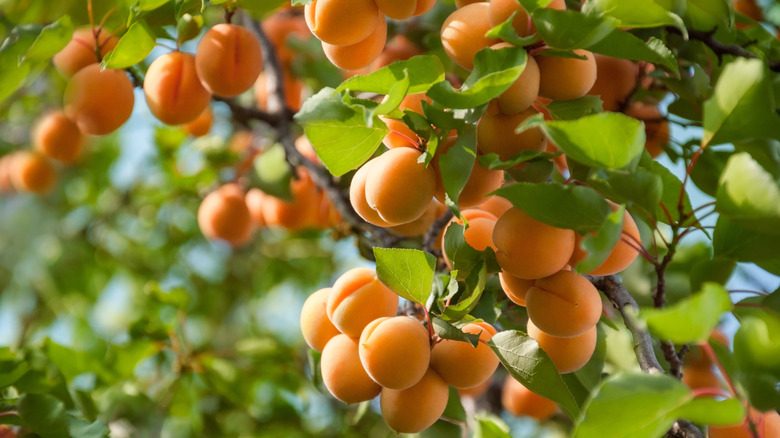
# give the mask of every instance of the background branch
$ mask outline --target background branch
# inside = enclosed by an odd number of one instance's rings
[[[706,32],[692,29],[688,29],[689,38],[701,42],[712,50],[718,58],[721,63],[724,55],[753,59],[759,59],[758,55],[748,50],[741,46],[733,44],[725,44],[719,41],[714,37],[715,29],[711,31]],[[780,61],[770,61],[768,64],[771,71],[780,72]],[[665,31],[678,35],[683,35],[681,30],[673,26],[667,26]]]

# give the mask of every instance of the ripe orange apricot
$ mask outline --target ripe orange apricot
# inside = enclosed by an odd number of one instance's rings
[[[551,276],[536,280],[534,284],[526,293],[526,307],[529,317],[536,327],[551,335],[559,337],[572,337],[582,334],[597,324],[602,311],[602,303],[597,289],[583,276],[567,270],[562,270]]]
[[[144,90],[148,106],[153,114],[162,122],[171,125],[187,123],[195,119],[203,112],[210,102],[211,94],[203,86],[196,72],[195,61],[195,56],[190,54],[176,51],[163,55],[154,60],[149,67],[144,82]]]
[[[64,91],[64,110],[67,116],[75,121],[82,133],[94,135],[104,135],[113,132],[125,123],[131,116],[134,103],[133,85],[124,71],[109,69],[101,71],[99,64],[91,64],[78,71],[69,81]]]
[[[455,0],[455,4],[456,8],[461,8],[467,5],[474,3],[482,2],[486,2],[488,0]]]
[[[529,416],[541,422],[550,419],[556,412],[558,408],[556,403],[546,398],[531,391],[509,374],[505,380],[501,396],[501,402],[503,407],[510,413],[515,416]]]
[[[329,340],[323,349],[320,363],[323,382],[331,394],[338,399],[348,404],[371,400],[378,395],[382,390],[381,386],[371,379],[360,362],[358,341],[344,334],[338,334]]]
[[[512,22],[513,28],[517,31],[520,36],[528,36],[536,32],[536,28],[530,16],[520,4],[517,0],[490,0],[489,18],[492,26],[496,26],[507,20],[516,11],[518,12]],[[554,9],[561,10],[566,9],[565,4],[565,0],[554,0],[545,7]]]
[[[467,244],[478,251],[483,251],[490,246],[495,252],[496,248],[492,240],[492,235],[496,222],[496,218],[490,214],[479,209],[467,209],[461,211],[461,215],[466,221],[468,225],[464,232],[464,238]],[[461,225],[465,225],[463,219],[454,219],[449,224],[456,222]],[[445,236],[449,225],[444,229]],[[444,255],[448,261],[446,253]]]
[[[371,173],[366,177],[365,188],[366,201],[371,208],[376,211],[383,220],[390,224],[396,225],[410,222],[420,217],[432,201],[436,183],[436,178],[434,170],[417,162],[422,152],[412,148],[394,148],[375,158]]]
[[[638,65],[630,60],[615,58],[599,54],[595,54],[595,58],[598,74],[592,88],[588,92],[589,95],[599,95],[603,103],[603,107],[605,111],[618,111],[632,92],[636,87],[639,73],[639,69]]]
[[[504,271],[499,274],[499,279],[502,289],[510,300],[521,306],[526,306],[526,295],[529,289],[533,287],[535,280],[522,279],[514,276]]]
[[[545,351],[555,365],[559,373],[564,374],[576,371],[584,366],[591,358],[595,350],[597,339],[597,331],[596,326],[591,327],[589,330],[577,336],[564,338],[550,335],[540,330],[529,320],[527,328],[527,332],[530,337],[536,340],[541,349]]]
[[[428,207],[425,211],[422,216],[408,223],[390,227],[391,230],[397,234],[404,237],[408,237],[423,236],[429,230],[432,225],[446,210],[446,206],[440,202],[434,201]]]
[[[499,362],[498,358],[492,350],[485,344],[481,342],[475,347],[466,342],[445,339],[435,345],[431,353],[431,366],[441,377],[446,383],[457,388],[467,388],[477,386],[490,378],[498,366]],[[468,323],[460,329],[465,333],[478,334],[481,341],[488,341],[496,333],[496,329],[486,322]]]
[[[285,68],[283,68],[283,86],[286,105],[293,111],[299,111],[303,100],[304,84],[301,80],[295,77]],[[259,109],[268,110],[268,92],[267,77],[263,71],[258,77],[253,89],[256,104]]]
[[[207,106],[205,110],[194,120],[186,124],[184,128],[189,135],[196,137],[200,137],[206,135],[210,130],[214,119],[213,112],[210,106]]]
[[[104,28],[99,28],[94,31],[88,27],[83,27],[75,30],[70,42],[53,57],[52,61],[55,67],[61,75],[67,78],[71,77],[77,72],[88,65],[100,62],[96,54],[96,39],[100,49],[100,53],[101,59],[112,50],[113,50],[118,42],[118,38],[111,35],[111,32]]]
[[[0,438],[16,438],[17,436],[15,432],[9,427],[4,425],[0,425]]]
[[[313,226],[318,213],[320,200],[317,188],[307,171],[300,167],[297,171],[298,178],[291,181],[291,188],[292,200],[287,200],[268,195],[263,199],[263,215],[265,222],[268,226],[282,227],[288,230],[296,231]]]
[[[385,19],[373,0],[315,0],[305,6],[305,16],[306,24],[315,36],[325,43],[336,45],[350,45],[365,39],[374,29],[378,25],[378,21]]]
[[[685,364],[682,368],[682,382],[691,389],[714,388],[721,388],[723,385],[721,380],[715,373],[712,365],[703,366],[689,365]]]
[[[250,188],[245,196],[245,200],[247,207],[249,210],[253,225],[256,228],[260,228],[266,225],[263,213],[263,206],[265,195],[259,188]]]
[[[530,107],[539,94],[540,72],[534,57],[529,56],[524,70],[515,82],[497,98],[499,107],[503,114],[515,114],[524,111]],[[496,49],[507,47],[514,47],[510,44],[505,42],[493,45],[491,48]]]
[[[305,341],[312,349],[321,352],[330,339],[340,334],[338,330],[332,323],[327,315],[326,306],[328,298],[332,290],[331,288],[324,288],[315,292],[307,298],[302,307],[300,319],[301,331]]]
[[[336,66],[344,70],[356,70],[368,66],[381,54],[386,42],[387,34],[387,27],[386,20],[383,18],[378,20],[375,28],[367,37],[353,44],[347,45],[334,45],[322,42],[322,48],[327,58]]]
[[[402,34],[398,34],[391,39],[385,46],[383,51],[372,64],[371,67],[375,70],[388,65],[393,62],[400,60],[406,60],[416,55],[422,54],[422,50],[413,43]]]
[[[488,212],[492,214],[497,218],[501,217],[504,213],[512,207],[512,203],[505,198],[497,195],[490,195],[492,196],[485,197],[485,201],[478,205],[478,208],[484,211]]]
[[[418,7],[418,3],[422,3],[422,1],[414,0],[376,0],[376,3],[380,11],[385,15],[392,19],[401,20],[408,18],[414,15]]]
[[[378,279],[374,270],[366,268],[354,268],[341,275],[334,284],[333,289],[327,303],[327,312],[328,316],[335,326],[343,333],[355,338],[359,338],[364,328],[373,320],[383,317],[396,316],[399,297]]]
[[[204,236],[209,239],[222,239],[234,245],[239,245],[247,242],[251,234],[252,228],[252,220],[244,198],[243,190],[237,184],[227,184],[208,194],[203,200],[198,210],[198,223]]]
[[[298,15],[288,13],[284,11],[280,11],[271,15],[262,22],[262,28],[276,49],[277,56],[283,65],[289,64],[293,59],[294,53],[289,44],[288,40],[292,38],[296,38],[300,40],[304,40],[311,37],[311,33],[306,25],[304,18]]]
[[[403,121],[381,117],[391,131],[384,137],[384,142],[388,148],[409,147],[415,147],[416,143],[412,143],[408,140],[417,141],[418,137]],[[422,115],[423,114],[422,105],[422,100],[431,103],[431,100],[423,93],[406,95],[399,106],[399,110],[410,110]]]
[[[428,428],[443,414],[448,402],[449,390],[447,383],[431,368],[428,369],[422,379],[415,385],[407,389],[397,390],[386,388],[382,389],[380,397],[380,407],[384,420],[391,429],[399,433],[416,433]]]
[[[587,273],[591,275],[611,275],[624,270],[635,260],[638,255],[638,251],[636,248],[641,240],[638,228],[631,215],[626,211],[624,215],[623,227],[620,239],[603,263],[596,268]],[[575,248],[569,263],[573,266],[583,259],[587,256],[587,252],[582,249],[580,244],[584,236],[577,235],[576,239]],[[613,211],[618,206],[613,205]]]
[[[496,254],[497,260],[502,269],[515,276],[525,279],[536,279],[549,276],[561,270],[568,262],[574,249],[575,233],[571,230],[554,227],[533,219],[521,210],[513,207],[505,212],[497,221],[493,235],[493,240],[497,249]]]
[[[488,18],[489,3],[480,2],[470,4],[454,11],[444,22],[441,31],[441,39],[444,50],[455,63],[468,70],[474,69],[474,56],[480,50],[498,42],[497,39],[485,37],[485,33],[492,27]]]
[[[76,123],[65,115],[63,111],[57,110],[46,114],[36,122],[32,130],[32,143],[35,150],[48,157],[59,161],[63,163],[72,163],[77,159],[82,149],[84,138]]]
[[[498,106],[498,102],[494,100],[490,103],[486,112],[479,120],[477,124],[477,147],[482,154],[497,153],[500,159],[506,161],[524,150],[543,151],[547,142],[547,138],[543,131],[538,126],[516,134],[514,130],[528,118],[539,113],[533,108],[529,108],[519,113],[513,114],[502,114]]]
[[[371,206],[367,203],[365,187],[367,178],[372,172],[373,167],[376,162],[373,160],[369,160],[360,168],[356,172],[350,184],[350,203],[357,214],[366,221],[372,224],[382,227],[388,227],[393,226],[380,217],[377,211],[371,208]]]
[[[251,31],[243,27],[226,23],[221,23],[212,27],[200,40],[195,57],[195,63],[197,74],[206,90],[215,95],[226,97],[236,96],[251,88],[262,70],[262,51],[258,40]]]
[[[756,4],[754,0],[734,0],[732,3],[734,10],[743,14],[755,21],[762,21],[762,9]],[[741,23],[737,23],[737,27],[742,28],[747,26]]]
[[[663,152],[663,145],[668,143],[670,138],[669,123],[662,115],[657,105],[653,105],[642,102],[633,102],[626,111],[626,115],[633,117],[645,123],[646,142],[645,147],[653,159]]]
[[[38,194],[46,194],[52,190],[57,178],[56,170],[48,158],[38,153],[27,151],[20,151],[13,154],[9,166],[11,183],[16,191],[32,192]]]
[[[468,397],[475,399],[482,397],[487,391],[491,385],[491,379],[488,379],[481,384],[474,387],[468,388],[461,388],[457,390],[461,398]]]
[[[429,367],[430,359],[430,339],[426,330],[419,321],[407,316],[378,318],[365,327],[360,337],[359,348],[360,360],[370,377],[384,388],[397,389],[406,389],[416,384],[422,379]]]
[[[590,90],[595,82],[597,74],[597,65],[593,54],[589,51],[578,49],[573,52],[580,56],[585,56],[587,60],[546,56],[542,54],[535,57],[540,71],[540,84],[539,95],[548,98],[556,100],[570,100],[582,97]]]
[[[749,412],[749,416],[752,422],[755,426],[758,437],[768,438],[780,436],[780,414],[776,411],[768,411],[764,413],[758,411],[750,407]],[[708,426],[708,438],[754,438],[754,435],[748,422],[747,418],[740,424],[732,426]]]
[[[14,190],[13,185],[11,180],[12,170],[12,163],[15,153],[11,153],[0,157],[0,192],[11,192]]]

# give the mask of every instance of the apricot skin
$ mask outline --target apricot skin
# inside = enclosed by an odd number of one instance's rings
[[[328,318],[326,308],[327,301],[332,289],[330,288],[324,288],[315,292],[306,299],[302,308],[300,317],[301,331],[306,342],[312,349],[321,352],[330,339],[340,334],[338,330]]]
[[[654,159],[664,151],[662,145],[669,142],[670,134],[668,121],[664,119],[657,105],[653,105],[642,102],[635,102],[624,112],[628,115],[644,122],[645,124],[646,141],[645,148]]]
[[[96,43],[95,36],[92,29],[88,27],[84,27],[75,30],[70,42],[53,57],[52,61],[55,67],[60,74],[68,79],[80,70],[88,65],[98,63],[99,61],[96,55]],[[107,29],[101,28],[97,35],[97,41],[101,48],[101,58],[113,50],[118,42],[118,38],[114,37]]]
[[[319,194],[315,185],[308,173],[302,168],[298,168],[298,178],[291,181],[292,201],[287,200],[268,195],[263,199],[263,217],[266,225],[284,228],[291,231],[297,231],[313,226],[318,212],[319,202]]]
[[[534,325],[532,321],[528,321],[527,332],[530,337],[536,340],[539,345],[547,354],[555,365],[559,373],[564,374],[576,371],[584,366],[591,358],[595,350],[597,339],[597,330],[595,326],[581,335],[566,338],[556,337],[543,332]]]
[[[762,413],[752,408],[749,411],[749,415],[758,432],[758,437],[770,438],[780,436],[780,414],[776,411],[770,411]],[[755,438],[746,418],[741,424],[730,426],[708,426],[708,438]]]
[[[365,39],[374,29],[378,25],[377,21],[384,18],[373,0],[315,0],[305,6],[305,14],[306,24],[315,36],[325,43],[336,45],[351,45]]]
[[[262,22],[262,26],[264,31],[273,44],[276,50],[278,58],[283,65],[289,64],[293,59],[294,53],[289,46],[288,41],[291,37],[297,38],[302,40],[311,37],[311,33],[306,25],[305,21],[302,16],[295,15],[281,12],[273,14]]]
[[[423,1],[413,0],[376,0],[376,3],[380,11],[385,15],[392,19],[401,20],[408,18],[414,15],[419,3]]]
[[[621,238],[603,263],[593,270],[587,273],[590,275],[611,275],[622,271],[628,267],[638,256],[638,252],[635,248],[641,240],[638,228],[630,214],[626,211],[624,217],[623,228],[621,234]],[[576,240],[575,249],[570,264],[573,266],[587,256],[587,252],[582,249],[580,245],[581,241],[584,237],[577,235]]]
[[[515,82],[497,98],[500,110],[504,114],[515,114],[524,111],[530,107],[539,94],[540,73],[538,65],[533,57],[529,56],[524,70]],[[508,43],[500,43],[490,47],[496,49],[506,47],[513,47]]]
[[[480,342],[476,348],[466,342],[445,339],[435,345],[431,353],[431,366],[448,384],[457,388],[467,388],[479,385],[490,378],[499,364],[498,358],[488,346]],[[467,324],[461,328],[464,333],[479,334],[481,341],[488,341],[496,332],[495,328],[484,322]]]
[[[378,20],[375,29],[364,39],[350,45],[334,45],[323,42],[322,47],[327,58],[336,66],[344,70],[355,70],[363,68],[371,64],[381,53],[385,45],[387,34],[387,27],[386,20],[383,18]]]
[[[205,110],[194,120],[185,125],[185,129],[190,136],[199,137],[206,135],[210,131],[214,117],[210,106],[207,106]]]
[[[498,250],[496,254],[497,260],[502,269],[517,277],[525,279],[536,279],[546,277],[559,271],[568,263],[574,248],[575,234],[572,230],[557,228],[535,220],[517,208],[513,208],[506,211],[497,221],[493,235],[494,244]]]
[[[478,160],[475,160],[471,173],[458,198],[457,203],[460,208],[469,208],[480,204],[484,201],[487,194],[500,188],[503,183],[504,178],[503,171],[499,170],[492,170],[480,165]],[[439,163],[439,154],[445,154],[456,143],[457,136],[450,136],[439,147],[437,151],[437,156],[432,160],[431,164],[436,174],[436,190],[434,195],[438,201],[444,203],[446,196],[445,189]]]
[[[372,209],[366,200],[365,185],[368,177],[372,172],[372,168],[376,161],[370,160],[361,167],[355,174],[350,184],[350,200],[352,207],[359,216],[369,223],[382,227],[388,227],[392,225],[381,218],[376,210]]]
[[[391,132],[385,136],[384,141],[388,148],[409,147],[415,147],[416,143],[412,143],[408,140],[417,141],[417,136],[403,121],[394,119],[382,118]],[[422,104],[422,100],[431,103],[431,100],[423,93],[411,94],[404,97],[398,108],[403,111],[407,109],[423,115]]]
[[[510,413],[515,416],[529,416],[541,422],[549,419],[557,412],[557,404],[550,400],[531,391],[510,375],[506,377],[501,396],[501,402],[503,407]]]
[[[366,268],[355,268],[341,275],[334,284],[333,289],[327,303],[327,313],[329,318],[341,332],[355,338],[359,338],[364,328],[376,318],[396,316],[399,297],[391,290],[379,281],[374,270]]]
[[[529,289],[533,287],[535,280],[529,280],[516,277],[504,271],[499,274],[499,279],[502,289],[510,300],[521,306],[526,306],[526,295]]]
[[[234,245],[239,245],[248,241],[252,228],[252,222],[249,210],[244,199],[244,195],[242,189],[236,185],[228,184],[206,196],[198,209],[198,223],[204,236],[209,239],[222,239]]]
[[[441,30],[441,39],[444,50],[455,63],[468,70],[474,69],[474,56],[480,50],[498,42],[498,40],[485,37],[485,33],[492,27],[488,18],[489,3],[480,2],[467,5],[454,11],[445,21]]]
[[[236,96],[251,88],[253,84],[262,70],[262,51],[258,40],[250,30],[240,26],[225,23],[221,23],[212,27],[201,39],[196,52],[195,61],[197,74],[206,90],[213,94],[224,97],[231,97]]]
[[[380,405],[383,417],[388,426],[393,430],[400,433],[417,433],[431,426],[443,414],[447,404],[449,395],[449,389],[447,384],[432,368],[428,368],[422,379],[412,387],[401,390],[396,390],[385,388],[381,390]]]
[[[398,235],[406,237],[424,236],[436,220],[446,211],[446,207],[441,203],[434,201],[429,206],[423,214],[423,215],[411,222],[395,226],[389,228]]]
[[[377,396],[382,390],[381,386],[371,379],[360,362],[358,341],[344,334],[338,334],[329,340],[323,349],[320,363],[321,367],[323,382],[333,396],[347,404],[351,404],[370,400]]]
[[[263,213],[263,203],[266,195],[258,188],[251,188],[244,197],[251,216],[254,227],[258,228],[263,227],[266,225]]]
[[[580,335],[596,325],[600,317],[602,309],[601,299],[596,288],[584,277],[571,271],[563,270],[551,276],[537,280],[532,288],[526,292],[526,307],[529,317],[539,329],[551,335],[559,337],[571,337]]]
[[[210,101],[211,95],[203,86],[196,72],[195,61],[195,56],[181,52],[172,52],[161,56],[154,60],[149,67],[144,82],[144,91],[148,105],[152,113],[162,122],[171,125],[187,123],[197,118],[208,105]]]
[[[512,207],[512,203],[505,198],[497,195],[492,195],[487,197],[486,197],[484,201],[478,205],[478,208],[484,211],[486,211],[492,214],[498,218],[504,214],[508,210]]]
[[[55,184],[57,177],[56,170],[48,159],[42,155],[37,153],[26,151],[21,151],[12,155],[9,167],[11,183],[17,191],[24,191],[39,194],[45,194],[51,191]]]
[[[499,111],[497,101],[492,101],[489,106],[487,111],[479,120],[477,124],[477,147],[482,154],[496,153],[502,161],[508,160],[518,153],[528,150],[535,151],[544,151],[547,140],[545,134],[538,126],[516,134],[514,130],[528,118],[538,113],[535,109],[529,108],[519,113],[513,114],[503,114]]]
[[[131,116],[134,103],[133,85],[124,71],[109,69],[101,71],[99,64],[92,64],[83,68],[73,76],[66,86],[64,97],[64,108],[66,115],[76,122],[82,133],[94,135],[104,135],[113,132],[125,123]]]
[[[596,80],[597,72],[597,66],[593,53],[583,50],[575,50],[574,53],[580,56],[586,56],[586,60],[571,58],[550,57],[542,55],[535,56],[540,72],[540,86],[539,95],[548,98],[556,100],[570,100],[582,97],[591,89]]]
[[[637,85],[639,70],[638,65],[631,61],[598,54],[595,54],[595,59],[597,66],[598,75],[593,86],[587,93],[591,95],[599,95],[603,103],[603,107],[605,111],[618,111],[623,104]]]
[[[529,15],[517,0],[490,0],[489,17],[492,26],[496,26],[507,20],[517,10],[517,14],[512,22],[513,28],[517,31],[520,36],[528,36],[536,32],[535,26]],[[564,0],[554,0],[546,7],[561,10],[566,9]]]
[[[430,360],[430,340],[426,330],[418,320],[405,316],[398,316],[377,319],[368,324],[362,332],[359,344],[359,352],[361,362],[371,378],[385,388],[394,389],[406,389],[418,383],[424,376],[429,366]]]
[[[37,151],[46,156],[66,164],[74,162],[78,157],[82,149],[84,138],[77,125],[74,121],[67,117],[63,111],[54,111],[44,115],[41,119],[37,121],[32,130],[32,142],[33,146]]]

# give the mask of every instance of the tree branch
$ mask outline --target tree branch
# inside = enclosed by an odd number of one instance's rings
[[[712,50],[718,58],[721,64],[724,55],[753,59],[759,59],[758,55],[748,50],[741,46],[733,44],[724,44],[714,38],[715,29],[706,32],[692,29],[688,29],[689,38],[701,42]],[[767,62],[771,71],[780,72],[780,61]],[[683,36],[683,34],[681,30],[673,26],[667,26],[666,29],[667,32]]]

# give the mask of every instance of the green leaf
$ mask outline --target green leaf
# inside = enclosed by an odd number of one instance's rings
[[[0,103],[19,89],[25,82],[30,80],[33,67],[32,62],[18,62],[28,51],[35,41],[43,28],[37,25],[23,25],[14,28],[0,47]]]
[[[445,153],[439,155],[439,168],[447,199],[446,203],[453,211],[456,215],[460,215],[457,201],[470,176],[473,169],[477,153],[476,148],[476,131],[473,125],[468,125],[459,131],[455,144]]]
[[[776,248],[780,248],[780,236],[761,233],[744,227],[730,220],[721,214],[718,218],[713,235],[713,248],[715,256],[727,257],[746,262],[758,262],[769,261],[780,258]]]
[[[634,28],[641,27],[673,26],[681,29],[687,39],[687,31],[682,19],[680,17],[658,5],[651,0],[634,0],[627,2],[620,0],[591,0],[583,8],[583,12],[587,14],[598,14],[609,17],[615,20],[615,27],[630,27]]]
[[[263,192],[278,198],[290,201],[294,200],[291,190],[292,172],[290,166],[286,160],[286,155],[283,147],[279,144],[275,144],[258,155],[253,164],[254,171],[252,174],[252,180],[253,186],[260,188]]]
[[[424,305],[426,304],[431,293],[436,264],[436,258],[427,252],[411,249],[379,248],[375,247],[373,250],[377,265],[376,269],[378,278],[387,286],[403,298]]]
[[[409,85],[408,94],[415,94],[425,92],[434,84],[444,80],[445,69],[438,57],[430,55],[419,55],[404,61],[397,61],[367,75],[357,75],[343,82],[334,92],[340,92],[345,90],[360,91],[382,94],[389,94],[398,81],[402,81],[405,75],[409,77]]]
[[[481,297],[485,287],[487,274],[487,266],[484,260],[478,265],[477,269],[473,269],[465,279],[465,287],[455,303],[451,303],[445,310],[441,317],[447,321],[460,321],[470,313],[477,305]]]
[[[476,423],[474,434],[474,438],[511,438],[510,429],[499,417],[485,413],[480,413],[475,417]]]
[[[407,94],[409,89],[410,81],[409,76],[405,70],[403,78],[396,82],[389,91],[386,97],[373,111],[373,115],[385,115],[399,107],[404,98]]]
[[[780,339],[777,335],[780,331],[780,315],[759,308],[749,308],[750,314],[740,316],[741,324],[734,337],[734,353],[740,368],[746,372],[757,371],[772,373],[776,379],[780,379]]]
[[[498,333],[492,337],[488,344],[511,375],[529,389],[534,392],[558,403],[562,410],[572,418],[577,418],[580,410],[572,394],[562,379],[555,366],[544,351],[540,348],[535,340],[529,337],[525,333],[515,330],[506,330]]]
[[[654,218],[663,193],[663,183],[661,177],[643,168],[638,168],[634,172],[620,171],[605,171],[606,179],[595,177],[588,180],[589,184],[609,198],[617,203],[625,204],[629,202]]]
[[[50,361],[55,364],[68,382],[72,381],[75,377],[83,373],[89,372],[94,373],[100,377],[109,377],[110,373],[103,365],[100,359],[88,351],[80,351],[59,345],[48,339],[45,345],[45,352]]]
[[[176,40],[178,45],[180,45],[187,41],[194,39],[199,35],[203,25],[203,19],[202,15],[198,15],[194,16],[190,14],[186,13],[178,20],[177,25]]]
[[[676,56],[662,41],[654,37],[652,37],[646,42],[633,34],[623,30],[615,29],[603,39],[597,43],[586,47],[592,52],[614,57],[628,59],[638,61],[646,61],[661,65],[673,72],[675,76],[679,76],[679,68]]]
[[[143,61],[145,57],[149,55],[154,48],[156,43],[154,34],[147,24],[142,21],[138,21],[130,26],[126,33],[122,36],[117,45],[105,58],[102,63],[102,68],[123,69],[131,66]]]
[[[444,238],[444,253],[451,266],[453,271],[457,271],[458,278],[463,279],[469,276],[474,270],[479,268],[484,260],[483,253],[473,248],[465,242],[464,233],[464,226],[452,221],[447,227]]]
[[[49,395],[23,394],[19,399],[17,406],[17,411],[24,421],[26,426],[29,430],[38,434],[43,438],[69,438],[69,420],[63,403],[59,400]]]
[[[758,59],[749,59],[739,58],[726,65],[717,81],[712,97],[704,103],[704,109],[702,146],[763,138],[780,138],[780,118],[775,111],[775,105],[770,77],[765,63]]]
[[[455,89],[450,82],[444,80],[435,84],[428,90],[427,95],[434,100],[446,107],[458,109],[464,109],[476,107],[487,103],[492,99],[497,97],[513,84],[524,70],[527,60],[527,53],[522,47],[508,47],[494,50],[488,47],[477,52],[474,60],[475,66],[459,90]]]
[[[640,317],[645,320],[651,332],[661,339],[668,340],[680,344],[699,342],[705,342],[718,323],[722,314],[733,307],[728,293],[723,286],[716,283],[709,282],[704,284],[701,291],[671,306],[661,309],[645,309],[640,312]]]
[[[684,418],[697,424],[718,425],[728,425],[739,424],[744,418],[746,413],[741,401],[736,398],[730,398],[723,400],[717,400],[707,397],[700,397],[691,400],[686,404],[677,409],[673,414],[678,418]]]
[[[587,95],[578,99],[563,101],[553,101],[547,105],[547,110],[552,118],[552,120],[574,120],[585,116],[603,112],[603,104],[599,96],[591,96]]]
[[[732,27],[732,8],[729,0],[687,0],[688,5],[686,9],[685,18],[691,28],[704,31],[711,31],[717,28],[726,30]]]
[[[715,257],[717,258],[702,260],[696,263],[690,273],[691,290],[697,290],[701,289],[704,283],[709,281],[725,285],[736,267],[736,260],[724,257]]]
[[[326,87],[305,102],[301,110],[295,116],[295,120],[304,127],[304,131],[323,163],[334,176],[340,176],[360,166],[373,155],[384,137],[389,131],[382,121],[375,117],[370,126],[366,123],[366,114],[369,110],[366,106],[347,103],[342,99],[346,97],[342,93],[334,94],[334,89]]]
[[[485,35],[487,38],[499,38],[516,46],[521,47],[525,47],[535,43],[540,39],[536,34],[525,37],[520,37],[512,24],[518,12],[516,10],[512,15],[503,22],[489,30]]]
[[[728,161],[720,179],[716,199],[716,207],[718,211],[736,223],[749,229],[768,234],[780,235],[780,187],[773,177],[746,152],[733,154]]]
[[[599,230],[607,217],[612,211],[604,198],[592,189],[583,186],[571,185],[564,185],[557,183],[523,183],[519,182],[497,190],[492,193],[506,198],[516,207],[521,209],[528,215],[537,220],[556,227],[571,229],[582,235],[590,232]]]
[[[23,362],[16,363],[12,362],[4,362],[0,364],[0,389],[4,388],[13,384],[23,376],[26,374],[29,369],[27,363]]]
[[[576,266],[576,272],[583,273],[589,272],[597,268],[603,263],[620,240],[623,227],[625,208],[626,207],[622,206],[615,211],[609,214],[597,234],[590,234],[585,236],[582,240],[580,244],[582,248],[587,254]]]
[[[445,418],[465,423],[467,420],[467,415],[461,402],[460,395],[457,389],[451,386],[449,388],[449,393],[448,402],[442,415],[443,418]]]
[[[564,50],[583,48],[596,44],[610,34],[614,29],[613,23],[598,16],[582,14],[576,11],[548,9],[540,9],[532,13],[533,20],[541,37],[550,48]]]
[[[73,33],[73,23],[68,15],[62,17],[58,20],[44,27],[27,52],[20,61],[20,63],[26,61],[48,61],[58,52],[67,45],[71,38]]]
[[[106,438],[110,436],[110,430],[106,424],[100,421],[95,421],[91,423],[79,418],[69,417],[69,432],[72,437],[85,438]]]
[[[661,177],[663,187],[663,191],[661,201],[656,208],[655,218],[665,223],[670,223],[667,213],[674,222],[680,219],[678,207],[681,192],[683,195],[683,211],[690,212],[692,208],[690,202],[687,191],[684,190],[682,181],[665,166],[651,159],[650,166],[650,171],[655,174]],[[665,208],[661,207],[661,203]]]
[[[150,11],[156,9],[161,6],[173,0],[139,0],[139,11]]]
[[[440,338],[459,341],[468,343],[475,347],[477,347],[479,343],[479,334],[465,333],[460,329],[454,326],[448,322],[436,316],[431,316],[434,331]]]

